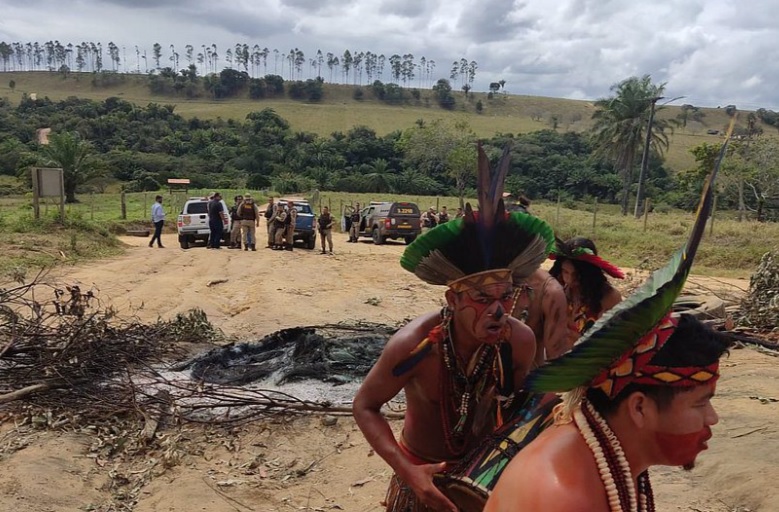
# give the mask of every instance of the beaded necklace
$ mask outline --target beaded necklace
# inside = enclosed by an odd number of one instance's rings
[[[594,456],[607,496],[611,512],[655,512],[653,494],[647,470],[640,474],[638,478],[638,497],[632,479],[632,474],[623,450],[618,439],[605,420],[594,408],[590,402],[585,399],[582,403],[581,407],[576,409],[573,414],[576,425]]]
[[[455,352],[449,329],[450,318],[445,317],[442,323],[442,338],[440,345],[442,373],[440,380],[440,410],[445,442],[448,449],[453,456],[461,456],[467,451],[470,431],[474,418],[472,412],[485,390],[498,379],[494,371],[497,366],[498,351],[495,344],[482,344],[472,358],[476,361],[469,376],[468,365],[461,365]]]

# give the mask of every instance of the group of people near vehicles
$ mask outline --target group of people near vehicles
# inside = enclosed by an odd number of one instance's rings
[[[293,201],[283,202],[276,202],[273,196],[269,197],[269,202],[262,212],[249,194],[235,196],[233,205],[230,209],[231,227],[229,248],[256,251],[257,238],[256,233],[263,219],[267,234],[267,248],[275,250],[285,250],[292,251],[294,247],[294,234],[297,212]]]
[[[387,512],[465,511],[512,512],[650,512],[656,508],[647,470],[653,465],[693,466],[698,453],[705,450],[717,417],[711,403],[719,374],[718,363],[731,341],[688,315],[672,316],[671,305],[684,284],[703,229],[695,229],[685,249],[686,258],[675,259],[625,301],[607,277],[624,278],[622,271],[599,256],[592,240],[576,237],[564,242],[556,238],[550,226],[525,210],[508,213],[501,197],[503,178],[491,171],[484,156],[478,169],[480,186],[478,212],[467,203],[461,218],[445,229],[430,229],[405,249],[400,265],[428,284],[446,286],[444,309],[427,313],[405,325],[389,341],[354,398],[353,416],[370,445],[393,469],[385,502]],[[401,391],[405,391],[406,410],[403,428],[396,438],[381,408]],[[539,267],[549,256],[555,261],[548,273]]]

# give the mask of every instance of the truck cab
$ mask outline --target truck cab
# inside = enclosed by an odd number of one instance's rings
[[[208,205],[209,199],[202,197],[195,197],[187,200],[177,218],[177,227],[179,243],[182,249],[187,249],[197,241],[202,241],[206,242],[210,236]],[[222,209],[221,215],[224,229],[223,234],[222,241],[225,241],[229,235],[230,226],[229,211],[225,202],[221,199]]]

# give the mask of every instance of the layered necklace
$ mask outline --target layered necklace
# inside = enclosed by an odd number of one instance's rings
[[[474,418],[473,411],[486,389],[498,378],[495,374],[496,362],[498,355],[497,345],[487,344],[481,345],[471,360],[471,364],[461,364],[456,354],[449,327],[449,318],[444,318],[442,325],[442,337],[440,348],[442,369],[446,374],[440,377],[440,408],[446,446],[452,455],[457,456],[463,455],[467,450],[468,441],[472,438],[470,431]]]
[[[654,512],[655,508],[652,490],[647,470],[640,474],[638,478],[638,497],[632,478],[630,467],[618,439],[605,420],[595,409],[589,401],[585,399],[582,403],[581,407],[576,409],[573,414],[576,425],[594,456],[607,496],[611,512]]]

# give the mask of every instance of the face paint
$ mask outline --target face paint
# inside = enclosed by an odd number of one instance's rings
[[[656,432],[655,437],[658,447],[666,460],[668,465],[690,467],[694,464],[697,455],[708,448],[707,441],[713,436],[710,427],[706,427],[700,431],[687,434],[673,434],[662,432]]]
[[[478,290],[470,290],[461,294],[459,302],[458,315],[460,319],[471,331],[471,335],[482,342],[493,343],[498,340],[508,317],[507,313],[513,306],[515,299],[514,291],[510,284],[499,284],[488,286]]]

